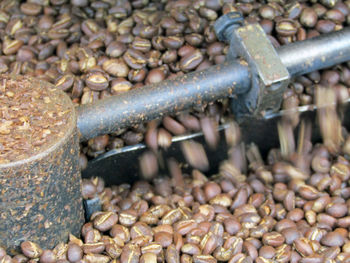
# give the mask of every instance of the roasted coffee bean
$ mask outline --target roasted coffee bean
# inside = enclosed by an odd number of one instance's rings
[[[187,161],[194,167],[201,170],[207,170],[209,165],[208,162],[208,158],[207,160],[206,154],[202,146],[202,145],[199,144],[193,141],[187,141],[182,143],[182,150],[184,154]]]
[[[103,64],[103,69],[109,74],[116,77],[127,77],[129,72],[129,68],[128,67],[124,61],[120,59],[109,59],[111,60],[106,60]]]
[[[146,253],[142,255],[140,259],[140,263],[156,263],[157,261],[157,255],[153,253]],[[169,262],[178,262],[176,261],[166,261]]]
[[[340,234],[336,232],[328,232],[321,240],[321,244],[331,247],[336,246],[342,246],[344,243],[344,237]]]
[[[130,226],[137,222],[137,211],[133,210],[129,209],[131,210],[126,210],[121,212],[119,215],[119,222],[124,226]]]
[[[160,243],[163,248],[167,248],[169,246],[173,243],[173,238],[172,234],[171,234],[167,232],[159,232],[155,234],[154,237],[155,242],[156,242]]]
[[[68,91],[73,85],[74,81],[74,76],[70,74],[66,74],[68,75],[63,75],[62,77],[57,80],[56,85],[55,83],[56,88],[60,89],[64,91]]]
[[[38,244],[28,241],[24,241],[26,242],[21,243],[21,248],[22,252],[26,257],[31,258],[39,258],[43,252],[43,251],[39,246]]]
[[[199,50],[195,50],[194,52],[189,54],[181,59],[180,62],[180,69],[186,72],[192,70],[198,66],[203,60],[203,56],[201,52]]]
[[[134,49],[128,49],[123,56],[124,61],[128,64],[128,66],[134,69],[139,69],[143,68],[146,64],[147,63],[147,59],[145,55],[139,51],[138,51]]]
[[[91,89],[95,91],[100,91],[105,89],[109,86],[109,82],[107,77],[106,76],[106,75],[101,72],[91,72],[86,75],[85,82],[87,86]]]
[[[98,215],[94,218],[94,227],[99,230],[99,231],[104,232],[111,229],[118,221],[118,215],[114,213],[110,212],[106,212]]]
[[[139,261],[141,254],[140,248],[136,245],[130,244],[128,244],[123,247],[122,252],[120,258],[121,262],[130,262],[135,263],[139,262]]]
[[[313,8],[304,8],[302,12],[301,11],[300,19],[300,23],[305,26],[311,28],[315,26],[317,22],[318,16],[317,18],[317,14]]]
[[[280,19],[276,24],[276,30],[278,34],[284,37],[287,37],[292,36],[296,34],[298,29],[294,21],[289,19]]]
[[[163,118],[163,122],[162,122],[164,126],[167,130],[171,132],[175,135],[180,135],[186,132],[186,130],[184,126],[180,123],[178,122],[174,119],[168,116]]]
[[[20,10],[26,15],[35,16],[39,15],[42,11],[42,6],[38,4],[34,3],[23,3],[22,5],[21,3]]]
[[[284,242],[285,240],[284,236],[277,232],[271,232],[263,235],[263,242],[266,246],[267,245],[275,247],[281,246]]]
[[[82,247],[83,250],[85,254],[92,253],[98,254],[103,252],[105,250],[106,246],[104,242],[98,242],[96,243],[84,244]]]
[[[41,256],[40,257],[40,262],[43,263],[51,263],[56,262],[57,259],[56,256],[52,250],[44,250]],[[25,260],[27,260],[26,257]],[[17,261],[20,262],[22,261]]]
[[[316,30],[321,33],[327,33],[332,32],[335,28],[336,24],[330,20],[319,20],[316,25]]]
[[[160,68],[156,68],[151,70],[150,70],[145,80],[145,84],[152,84],[160,82],[164,80],[166,76],[166,75],[162,69]]]
[[[68,246],[67,255],[67,259],[71,262],[76,262],[80,261],[83,257],[83,251],[80,246],[79,246],[76,244],[69,244]]]
[[[186,243],[188,244],[184,244],[181,249],[181,252],[187,254],[192,255],[196,255],[200,254],[200,249],[197,245],[190,243]]]
[[[124,78],[115,78],[111,83],[111,92],[113,95],[116,94],[125,92],[131,89],[132,87],[132,83],[128,81]],[[139,139],[137,138],[133,138],[139,136],[136,134],[130,133],[129,135],[125,134],[126,138],[127,141],[131,144],[136,144],[132,141],[137,140]]]

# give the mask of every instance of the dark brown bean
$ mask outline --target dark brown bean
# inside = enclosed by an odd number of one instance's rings
[[[55,254],[54,254],[52,250],[44,250],[41,256],[40,257],[40,263],[52,263],[56,262],[57,259]]]
[[[95,217],[93,222],[95,228],[102,232],[104,232],[111,229],[118,221],[118,215],[114,213],[110,212],[103,212]]]
[[[122,252],[120,258],[121,262],[136,263],[138,263],[141,255],[141,252],[139,246],[132,244],[128,244],[123,247]]]
[[[150,70],[145,80],[145,84],[152,84],[160,82],[164,80],[166,76],[164,72],[161,68],[157,68]]]
[[[67,256],[68,260],[71,262],[77,262],[81,260],[83,256],[83,251],[79,245],[73,243],[68,245]]]
[[[24,241],[26,242],[21,243],[21,248],[22,252],[26,257],[31,258],[39,258],[43,252],[43,251],[39,246],[39,245],[33,242],[28,241]]]
[[[42,11],[42,6],[38,4],[34,3],[23,3],[22,5],[21,3],[20,9],[24,14],[32,16],[36,16],[40,14]]]
[[[298,29],[295,22],[293,20],[289,19],[280,19],[276,24],[276,30],[279,35],[284,37],[288,37],[292,36],[296,34]]]
[[[124,60],[128,65],[130,67],[134,69],[141,69],[146,65],[147,61],[147,59],[145,55],[139,51],[138,51],[134,49],[128,49],[124,54],[123,56]]]
[[[198,50],[197,50],[190,54],[189,54],[181,59],[180,62],[180,69],[186,72],[191,70],[195,68],[203,61],[203,57],[202,53]]]
[[[263,235],[263,242],[266,246],[267,245],[275,247],[281,246],[284,242],[285,240],[284,236],[277,232],[271,232]]]
[[[344,243],[344,237],[340,234],[336,232],[328,232],[321,240],[321,244],[331,247],[336,246],[342,246]]]
[[[334,31],[336,24],[333,22],[329,20],[319,20],[316,25],[316,30],[321,33],[330,33],[330,32]]]
[[[173,238],[172,234],[165,232],[159,232],[155,234],[154,238],[155,242],[156,242],[160,243],[163,248],[167,248],[169,246],[173,243]]]
[[[316,25],[318,17],[317,18],[317,14],[313,8],[309,8],[307,7],[306,9],[305,7],[301,13],[300,18],[300,23],[305,26],[308,27],[312,28],[313,27]]]

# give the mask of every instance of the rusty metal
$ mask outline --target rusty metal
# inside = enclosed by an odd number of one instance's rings
[[[50,97],[51,101],[59,103],[63,111],[68,111],[68,119],[62,128],[65,130],[64,136],[58,138],[54,141],[49,142],[41,148],[41,152],[35,154],[27,158],[14,161],[0,165],[0,209],[1,213],[0,220],[0,246],[6,248],[10,254],[18,253],[20,243],[26,240],[37,242],[42,248],[53,248],[58,242],[67,241],[69,233],[79,235],[83,220],[83,212],[81,192],[81,177],[78,162],[79,148],[76,124],[76,115],[73,104],[68,96],[61,91],[55,90],[51,84],[30,78],[26,78],[31,84],[32,90],[27,93],[42,90],[50,91]],[[48,123],[42,123],[43,127]]]

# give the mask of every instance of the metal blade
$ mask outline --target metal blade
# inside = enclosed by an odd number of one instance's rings
[[[82,177],[87,178],[94,176],[99,176],[104,178],[107,184],[113,184],[130,183],[139,179],[139,159],[142,153],[146,151],[146,146],[143,144],[134,145],[112,150],[90,161],[86,169],[82,173]],[[240,124],[241,132],[243,141],[248,144],[253,142],[258,146],[261,152],[262,156],[266,156],[270,148],[279,147],[279,141],[277,127],[278,121],[284,116],[292,112],[287,110],[266,115],[263,119],[247,118]],[[191,139],[196,141],[202,143],[205,148],[210,165],[210,169],[209,173],[216,173],[219,163],[227,158],[227,153],[228,149],[225,141],[224,130],[227,125],[222,125],[219,127],[220,133],[220,141],[216,150],[210,149],[205,142],[202,132],[188,135],[178,136],[174,137],[171,147],[166,151],[160,150],[161,159],[165,160],[168,158],[173,157],[180,162],[185,162],[180,146],[182,141]],[[321,140],[320,133],[315,120],[316,114],[316,105],[298,107],[298,111],[301,119],[309,119],[314,123],[312,131],[312,136],[313,142],[317,142]],[[344,117],[343,124],[346,128],[350,128],[350,99],[343,107],[343,115]]]

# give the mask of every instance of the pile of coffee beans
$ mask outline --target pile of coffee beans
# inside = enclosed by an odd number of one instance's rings
[[[110,262],[155,263],[159,262],[184,263],[213,263],[218,262],[241,263],[291,262],[296,263],[343,263],[350,262],[350,156],[350,137],[338,118],[336,105],[336,92],[331,88],[316,86],[316,98],[319,109],[317,115],[321,130],[323,142],[313,145],[311,141],[311,122],[301,121],[298,142],[294,142],[295,138],[287,132],[292,125],[289,117],[282,118],[279,128],[281,149],[271,149],[265,163],[257,146],[253,144],[245,146],[240,142],[240,133],[237,124],[231,123],[225,133],[226,141],[230,145],[229,158],[220,164],[218,173],[209,177],[201,171],[207,168],[205,152],[199,143],[192,141],[183,142],[183,152],[192,169],[191,174],[183,173],[182,165],[174,159],[168,159],[169,176],[156,176],[149,180],[142,180],[129,184],[106,186],[102,178],[97,177],[83,180],[83,199],[100,198],[103,210],[95,212],[82,228],[80,237],[70,235],[68,243],[61,243],[51,250],[44,250],[34,243],[27,240],[21,244],[22,253],[11,258],[6,252],[4,248],[0,248],[0,262],[8,262],[75,263]],[[206,140],[214,146],[215,141]]]
[[[246,18],[247,23],[260,23],[275,46],[283,45],[340,29],[349,24],[350,0],[299,1],[207,0],[131,0],[102,0],[98,1],[80,0],[2,0],[0,4],[0,73],[25,74],[46,80],[68,93],[76,104],[93,103],[98,100],[149,84],[155,83],[196,70],[201,70],[224,61],[228,45],[217,41],[212,25],[217,18],[230,11],[241,11]],[[313,103],[314,84],[332,85],[337,92],[340,99],[347,99],[349,95],[350,74],[349,65],[344,64],[331,69],[297,78],[286,93],[283,108],[288,108]],[[82,145],[81,163],[83,169],[88,158],[93,158],[107,150],[137,143],[146,140],[147,123],[120,131],[93,139]],[[169,138],[173,135],[198,129],[198,122],[202,115],[208,115],[212,110],[202,106],[176,117],[187,130],[170,130],[161,120],[149,126],[159,128],[160,145],[168,145]],[[228,110],[219,111],[221,116],[227,116]],[[190,122],[191,127],[186,127],[183,122]],[[214,104],[214,110],[223,106]]]

